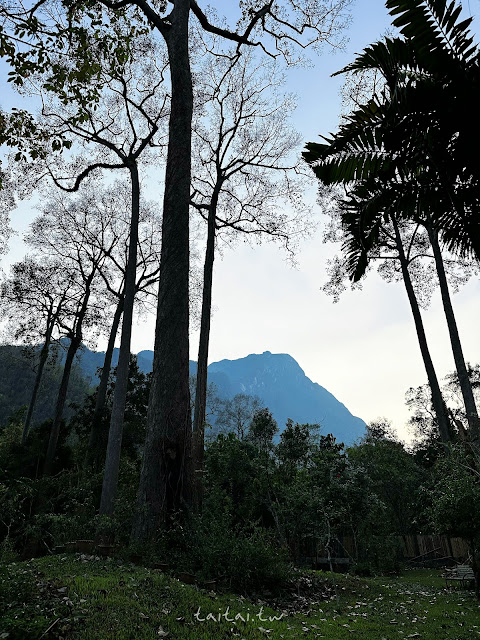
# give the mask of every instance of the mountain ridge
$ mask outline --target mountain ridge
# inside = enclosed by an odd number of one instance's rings
[[[288,418],[301,423],[319,423],[324,434],[331,433],[340,441],[351,444],[364,434],[366,425],[362,419],[353,415],[343,403],[324,387],[308,378],[296,360],[290,354],[273,354],[269,350],[259,354],[251,354],[235,360],[224,359],[210,364],[208,368],[208,382],[215,384],[219,397],[223,399],[230,399],[237,394],[242,393],[259,396],[263,404],[269,408],[282,431]],[[90,376],[93,383],[97,366],[102,366],[104,353],[85,350],[80,357],[80,364],[85,374]],[[153,361],[153,351],[143,350],[137,354],[138,367],[145,373],[151,372]],[[190,375],[196,375],[196,363],[190,360]],[[115,349],[112,366],[116,366],[118,359],[118,349]]]

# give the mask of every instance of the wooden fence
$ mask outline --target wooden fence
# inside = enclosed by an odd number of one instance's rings
[[[456,537],[451,537],[436,535],[408,535],[404,536],[398,536],[398,540],[404,560],[412,560],[418,559],[433,560],[443,558],[452,558],[457,561],[463,561],[467,559],[469,554],[468,543],[463,539]],[[337,540],[331,545],[331,553],[332,557],[341,558],[355,558],[355,548],[354,541],[352,536],[339,536]],[[318,552],[318,556],[325,556],[327,551],[319,545]]]
[[[468,557],[469,551],[467,542],[460,538],[435,535],[411,535],[401,537],[401,542],[403,550],[403,554],[406,559],[412,559],[420,557],[443,558],[452,558],[456,560],[464,560]]]

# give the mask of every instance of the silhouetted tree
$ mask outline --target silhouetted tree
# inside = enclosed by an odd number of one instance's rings
[[[0,291],[0,304],[4,319],[8,320],[9,332],[15,342],[20,341],[28,346],[41,344],[39,351],[35,379],[23,427],[22,442],[26,441],[29,432],[44,368],[49,355],[51,343],[61,337],[63,327],[67,324],[74,307],[76,298],[79,292],[79,278],[69,265],[62,264],[58,258],[37,260],[31,257],[27,257],[11,267],[11,277],[2,283]]]
[[[71,302],[71,312],[68,318],[59,323],[68,342],[63,374],[57,400],[44,469],[47,475],[51,472],[65,403],[71,369],[76,354],[81,344],[86,330],[94,330],[101,319],[101,313],[105,300],[99,288],[99,267],[105,262],[107,253],[113,249],[117,240],[108,235],[109,217],[94,215],[101,212],[95,206],[95,195],[93,190],[85,189],[85,192],[74,199],[67,199],[56,190],[52,192],[50,198],[43,206],[42,215],[35,219],[26,238],[27,243],[40,255],[59,260],[78,275],[76,297]],[[107,243],[100,247],[96,238],[103,238]]]
[[[109,380],[113,353],[124,305],[125,293],[126,269],[128,262],[128,255],[131,207],[131,196],[129,186],[118,181],[109,187],[97,193],[97,205],[111,211],[113,216],[113,224],[110,231],[119,238],[115,251],[108,252],[107,260],[100,268],[99,272],[104,285],[112,298],[114,311],[113,318],[109,331],[108,343],[96,393],[95,410],[92,417],[88,448],[85,463],[87,469],[91,464],[98,465],[105,460],[105,448],[99,444],[105,440],[101,433],[104,428],[104,418],[106,394]],[[154,212],[154,204],[143,201],[140,207],[138,249],[135,289],[136,306],[139,313],[147,312],[155,302],[155,289],[158,282],[160,246],[160,236],[159,221]]]
[[[196,505],[201,506],[208,359],[215,247],[219,235],[224,239],[234,240],[239,237],[271,240],[281,242],[291,253],[298,238],[308,230],[308,207],[304,204],[302,196],[306,188],[306,179],[301,178],[298,158],[295,153],[300,139],[288,120],[294,107],[291,96],[280,97],[278,93],[283,81],[275,64],[260,67],[252,52],[248,51],[232,64],[233,51],[230,56],[216,59],[209,58],[201,74],[201,86],[196,88],[202,99],[200,116],[194,127],[192,195],[192,206],[198,210],[207,222],[207,237],[203,276],[202,311],[198,354],[193,433],[194,497]]]

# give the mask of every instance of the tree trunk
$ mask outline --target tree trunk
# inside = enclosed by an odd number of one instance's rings
[[[85,470],[92,465],[95,469],[99,465],[105,454],[102,444],[102,419],[105,411],[106,397],[111,366],[115,342],[124,306],[124,295],[123,293],[118,302],[111,328],[106,352],[100,380],[97,391],[95,407],[94,412],[87,451],[84,464]]]
[[[45,364],[48,358],[51,339],[53,328],[53,323],[50,318],[47,322],[48,326],[45,336],[45,341],[41,349],[38,367],[26,417],[23,430],[22,441],[22,445],[26,442],[30,428],[31,422],[42,377]]]
[[[448,443],[451,439],[450,434],[449,422],[445,405],[429,350],[422,318],[408,269],[408,262],[404,250],[402,241],[396,220],[391,216],[392,223],[394,227],[397,246],[402,272],[403,278],[415,323],[419,344],[432,396],[432,401],[437,419],[441,438],[444,443]]]
[[[470,433],[471,440],[478,443],[480,439],[480,426],[478,413],[464,357],[450,295],[442,256],[438,241],[438,233],[433,229],[431,225],[427,225],[427,229],[434,256],[440,287],[443,305],[448,327],[453,354],[460,387],[465,406]]]
[[[171,24],[166,39],[169,56],[172,90],[162,229],[162,244],[153,372],[147,419],[147,431],[138,498],[138,506],[132,533],[135,540],[153,539],[157,529],[167,521],[167,516],[176,512],[191,501],[191,416],[189,392],[189,213],[191,158],[191,127],[193,103],[192,84],[188,46],[188,21],[190,6],[190,0],[176,0],[171,16]]]
[[[60,426],[63,414],[71,370],[76,353],[82,342],[82,326],[88,307],[91,289],[91,285],[97,269],[93,268],[86,280],[85,285],[85,291],[82,303],[77,315],[75,330],[68,349],[56,405],[55,414],[51,429],[49,441],[43,471],[44,475],[51,475],[58,441]]]
[[[81,343],[81,337],[75,334],[71,339],[67,354],[62,377],[57,399],[54,418],[51,429],[50,435],[43,471],[44,475],[51,475],[57,446],[60,428],[68,387],[71,370],[74,358]]]
[[[140,203],[140,189],[137,164],[129,165],[131,179],[132,193],[132,208],[128,257],[126,268],[125,284],[124,307],[120,348],[115,385],[106,456],[100,507],[100,514],[112,516],[113,512],[118,479],[125,408],[129,375],[130,348],[135,294]]]
[[[215,253],[216,211],[218,200],[219,188],[213,193],[208,216],[207,247],[205,256],[201,320],[198,357],[193,426],[193,443],[192,447],[193,465],[193,499],[195,507],[200,511],[202,507],[203,491],[204,440],[206,413],[207,391],[207,374],[212,296],[213,270]]]

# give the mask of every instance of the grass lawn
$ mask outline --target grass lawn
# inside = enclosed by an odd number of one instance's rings
[[[184,584],[165,574],[112,560],[100,560],[78,554],[49,557],[0,566],[0,640],[54,639],[77,640],[137,640],[166,638],[173,640],[270,639],[324,638],[331,640],[351,639],[380,640],[418,639],[423,640],[471,640],[480,637],[480,603],[471,591],[447,590],[439,572],[430,570],[407,571],[400,577],[368,579],[311,571],[301,579],[297,590],[275,601],[271,594],[249,600],[235,595],[221,595]]]

